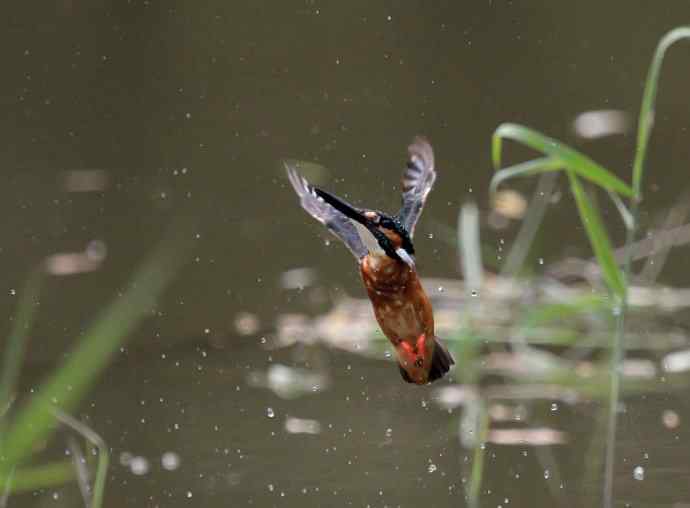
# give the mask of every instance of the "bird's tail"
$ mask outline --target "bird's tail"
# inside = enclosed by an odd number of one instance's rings
[[[429,373],[428,381],[432,382],[443,377],[449,370],[451,365],[455,364],[454,360],[444,344],[438,337],[434,337],[434,348],[431,365]]]

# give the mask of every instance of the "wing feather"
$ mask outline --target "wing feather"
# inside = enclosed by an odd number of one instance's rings
[[[295,169],[291,164],[285,162],[288,178],[299,198],[302,208],[324,225],[337,237],[344,243],[358,260],[369,254],[367,249],[359,235],[355,226],[351,220],[315,194],[314,189]]]
[[[416,224],[423,209],[426,199],[436,179],[436,173],[434,167],[434,153],[430,144],[424,137],[416,137],[408,148],[408,156],[407,167],[402,178],[402,207],[397,216],[412,238]]]

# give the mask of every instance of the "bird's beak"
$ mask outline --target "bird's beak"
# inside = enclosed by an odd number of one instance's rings
[[[406,250],[402,248],[398,248],[397,250],[396,248],[396,253],[400,259],[408,265],[411,270],[415,270],[415,263],[414,259],[410,256]]]
[[[346,216],[368,228],[373,226],[370,220],[365,217],[362,212],[343,200],[321,189],[314,187],[314,193],[334,208]]]

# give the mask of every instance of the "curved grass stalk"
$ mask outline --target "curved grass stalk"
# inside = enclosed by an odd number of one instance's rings
[[[501,167],[502,142],[504,138],[511,139],[551,157],[556,158],[561,161],[562,166],[574,172],[579,176],[592,182],[607,190],[616,192],[627,197],[633,197],[633,189],[626,183],[621,180],[611,172],[585,155],[563,143],[526,126],[510,123],[503,123],[495,131],[492,138],[492,159],[495,170]]]
[[[666,52],[671,45],[683,39],[690,39],[690,25],[669,31],[657,45],[646,79],[638,123],[637,141],[633,166],[633,194],[630,212],[634,226],[627,229],[626,248],[624,267],[624,274],[630,274],[633,252],[631,247],[635,239],[645,158],[654,118],[654,107],[657,93],[660,70]],[[614,506],[613,485],[615,458],[615,448],[617,425],[617,412],[620,396],[620,366],[624,360],[625,348],[624,340],[625,320],[628,304],[628,296],[626,288],[618,315],[611,365],[611,373],[610,396],[607,439],[604,492],[604,507],[610,508]]]
[[[546,172],[562,170],[563,166],[562,161],[556,157],[550,156],[531,160],[498,170],[493,176],[490,182],[489,189],[490,196],[493,197],[496,193],[498,186],[504,181],[511,178],[529,176]]]
[[[105,442],[98,434],[85,424],[59,409],[54,409],[55,416],[60,422],[74,430],[81,435],[98,450],[98,459],[96,473],[96,477],[92,488],[89,489],[91,493],[90,501],[86,504],[90,508],[101,508],[103,501],[103,496],[107,472],[109,464],[109,451]]]
[[[625,278],[616,264],[612,245],[598,213],[587,196],[577,176],[572,171],[567,171],[571,189],[577,205],[581,220],[584,226],[595,254],[602,270],[602,274],[610,290],[619,298],[623,298],[626,290]]]
[[[670,31],[660,41],[656,49],[646,78],[645,85],[638,123],[637,141],[633,166],[633,186],[635,198],[639,199],[641,195],[641,184],[643,176],[645,159],[649,140],[654,121],[654,113],[660,70],[666,52],[671,45],[683,39],[690,39],[690,26],[683,26]]]
[[[609,171],[581,153],[554,139],[521,125],[506,123],[499,126],[492,137],[492,159],[495,170],[500,169],[503,138],[511,139],[543,153],[546,157],[499,171],[491,182],[492,193],[501,181],[511,177],[550,171],[559,163],[568,174],[571,189],[577,204],[579,213],[609,289],[618,298],[613,307],[618,310],[615,336],[611,358],[608,426],[603,500],[605,508],[613,507],[613,478],[618,404],[620,396],[620,366],[624,358],[624,336],[628,297],[627,279],[630,273],[633,253],[631,247],[635,239],[645,158],[653,124],[655,103],[661,66],[666,52],[671,45],[683,39],[690,39],[690,26],[677,28],[667,33],[658,44],[647,75],[640,112],[631,187],[619,179]],[[586,179],[608,191],[622,218],[627,230],[625,256],[622,271],[618,268],[609,238],[598,213],[584,191],[579,178]],[[629,210],[616,194],[629,198],[631,202]]]

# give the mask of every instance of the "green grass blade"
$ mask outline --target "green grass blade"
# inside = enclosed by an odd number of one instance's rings
[[[7,340],[7,348],[5,353],[0,381],[0,416],[6,411],[10,403],[23,361],[29,330],[33,323],[39,295],[43,279],[43,273],[40,268],[32,271],[21,291],[12,329]]]
[[[612,293],[620,298],[624,298],[625,288],[624,277],[619,269],[614,257],[612,245],[603,225],[599,214],[592,204],[577,176],[572,171],[567,171],[570,182],[571,190],[575,199],[581,219],[603,274],[604,279]]]
[[[545,157],[534,159],[505,168],[496,171],[490,183],[489,191],[491,196],[494,195],[499,185],[505,180],[516,177],[530,176],[536,174],[546,172],[555,171],[563,168],[563,164],[557,157]]]
[[[658,44],[647,75],[641,108],[638,123],[638,128],[636,150],[633,166],[633,187],[635,197],[639,199],[641,195],[641,183],[643,175],[643,169],[648,143],[654,120],[654,111],[660,71],[666,51],[674,43],[683,39],[690,39],[690,26],[676,28],[667,33]]]
[[[85,393],[98,374],[106,365],[110,357],[133,330],[151,311],[156,299],[175,276],[186,259],[193,235],[190,221],[186,218],[184,223],[176,222],[169,233],[133,276],[127,288],[120,292],[88,329],[76,347],[63,364],[39,388],[36,393],[19,412],[4,436],[2,442],[2,453],[5,459],[0,468],[0,474],[6,474],[11,467],[20,463],[30,455],[34,445],[39,440],[47,438],[57,423],[52,411],[55,407],[68,412]]]
[[[74,469],[71,461],[62,461],[41,465],[18,469],[12,474],[11,472],[0,476],[0,482],[5,483],[10,481],[10,493],[22,492],[35,490],[45,488],[61,486],[74,480]]]
[[[484,403],[481,400],[478,404],[480,405],[478,419],[477,441],[474,447],[474,454],[472,464],[471,475],[468,490],[468,504],[470,508],[479,508],[481,504],[480,500],[481,494],[481,488],[483,481],[484,465],[486,453],[486,444],[488,436],[489,426],[489,418],[487,410]]]
[[[588,157],[563,143],[525,126],[511,123],[504,123],[497,128],[492,137],[492,159],[495,170],[501,167],[502,142],[504,138],[513,140],[523,144],[548,156],[558,158],[565,167],[576,173],[581,177],[594,183],[607,190],[613,191],[627,197],[633,197],[633,191],[630,186],[618,178],[611,172]]]

